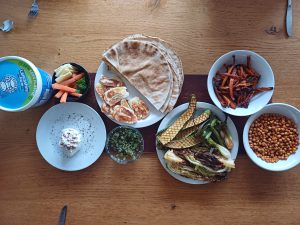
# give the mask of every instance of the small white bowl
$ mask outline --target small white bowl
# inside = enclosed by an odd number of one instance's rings
[[[248,155],[253,162],[260,167],[267,170],[274,171],[282,171],[287,170],[299,164],[300,162],[300,145],[295,153],[291,155],[285,160],[281,160],[275,163],[269,163],[263,160],[256,155],[249,145],[248,132],[251,125],[257,118],[263,114],[268,113],[274,113],[282,115],[294,121],[297,127],[298,133],[300,132],[300,111],[293,106],[287,104],[281,103],[273,103],[269,104],[257,113],[249,117],[245,125],[243,133],[243,141],[244,147]]]
[[[218,59],[214,63],[211,68],[208,75],[207,84],[208,91],[211,98],[215,105],[226,113],[237,116],[245,116],[253,114],[257,112],[261,109],[266,105],[267,105],[273,95],[275,83],[273,71],[267,61],[261,56],[254,52],[246,50],[235,50],[237,51],[232,51],[223,55]],[[257,86],[260,87],[273,87],[273,90],[264,92],[259,94],[252,98],[249,104],[248,108],[239,108],[233,109],[228,107],[226,108],[221,105],[215,93],[213,86],[213,77],[216,75],[217,71],[225,72],[224,64],[228,65],[232,64],[232,56],[235,55],[235,59],[237,64],[246,64],[247,60],[247,56],[251,56],[251,64],[255,71],[261,75],[260,79]]]

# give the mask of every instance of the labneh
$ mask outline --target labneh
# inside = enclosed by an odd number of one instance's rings
[[[74,155],[75,153],[79,151],[79,145],[81,141],[81,135],[79,131],[75,129],[71,128],[66,128],[62,130],[61,137],[59,144],[62,148],[65,154],[69,156],[70,157]]]

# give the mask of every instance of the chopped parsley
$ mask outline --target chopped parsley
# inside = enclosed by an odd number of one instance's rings
[[[126,127],[121,127],[114,130],[109,139],[109,148],[115,152],[116,153],[116,157],[122,160],[130,159],[134,160],[137,159],[142,143],[143,142],[142,137],[139,132],[133,129]]]

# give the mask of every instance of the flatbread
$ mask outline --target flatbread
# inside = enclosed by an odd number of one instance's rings
[[[161,110],[161,108],[168,99],[168,95],[172,89],[173,77],[169,64],[161,52],[156,46],[151,44],[133,40],[123,40],[113,46],[103,54],[103,60],[116,70],[125,78],[143,95],[144,95],[157,110]]]
[[[146,36],[142,34],[133,34],[135,35],[131,35],[125,38],[126,39],[143,40],[151,42],[159,48],[167,53],[170,59],[168,61],[171,65],[175,72],[178,78],[180,85],[180,87],[181,89],[184,81],[184,76],[182,63],[180,59],[176,53],[173,49],[172,46],[163,40],[159,38],[150,36]]]
[[[167,112],[171,111],[174,107],[177,101],[181,91],[184,79],[184,77],[181,60],[179,58],[176,54],[167,43],[162,40],[158,38],[152,37],[148,37],[141,34],[136,34],[127,37],[123,40],[138,40],[155,45],[160,50],[167,60],[172,70],[173,78],[173,87],[169,100],[162,106],[161,111],[166,112]]]

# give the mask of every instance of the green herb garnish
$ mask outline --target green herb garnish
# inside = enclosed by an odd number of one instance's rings
[[[123,127],[118,129],[113,132],[109,140],[109,147],[116,152],[116,157],[123,160],[130,158],[134,160],[136,159],[142,143],[142,138],[140,134],[136,131],[130,128]]]

